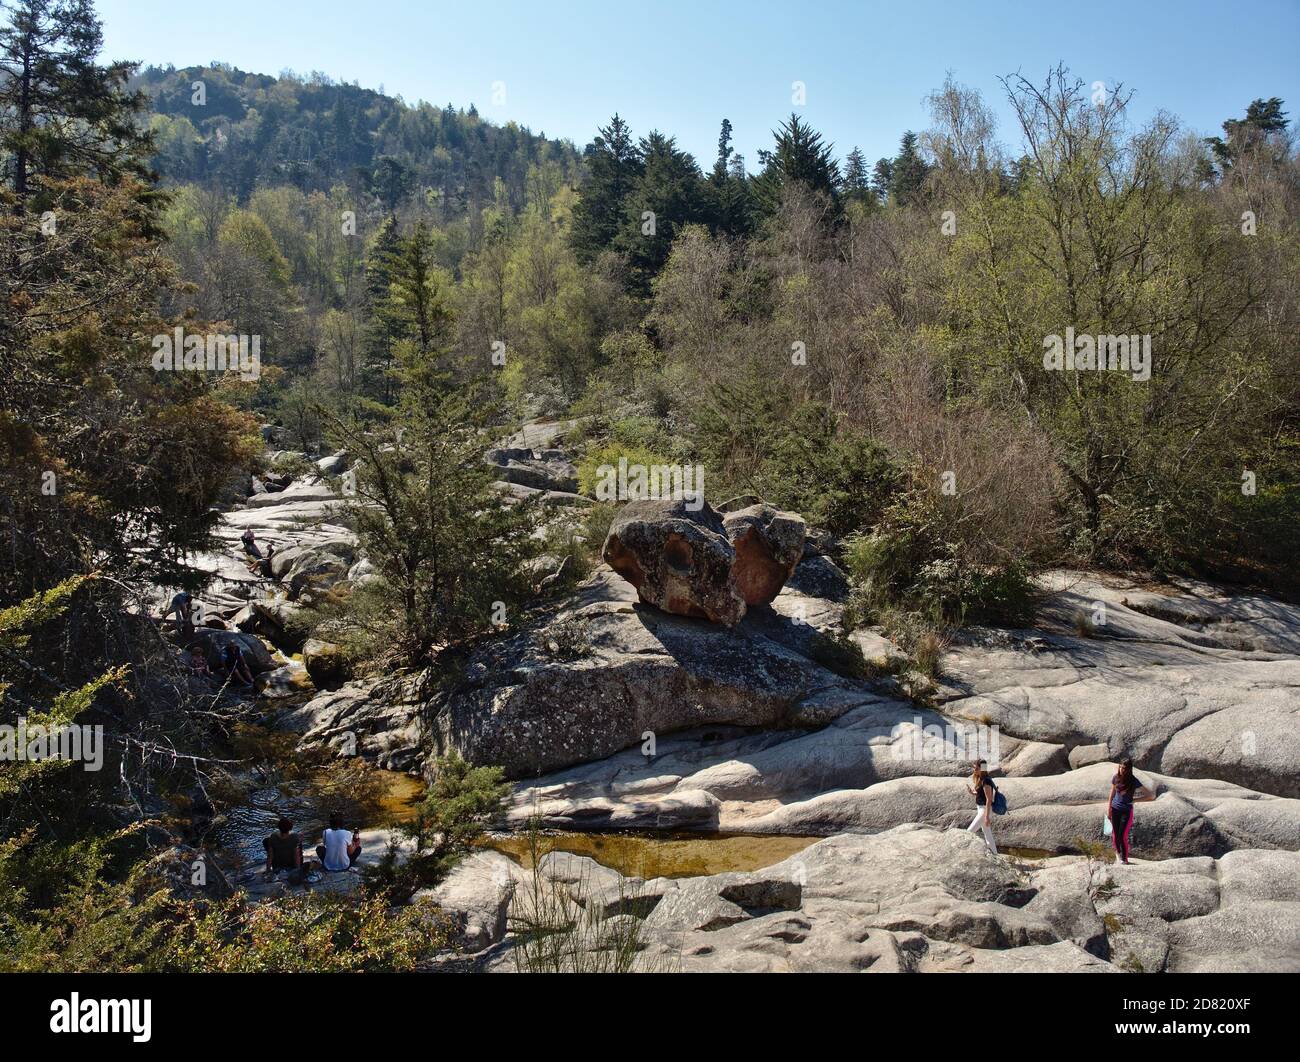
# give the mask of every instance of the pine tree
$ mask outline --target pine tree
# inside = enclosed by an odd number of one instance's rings
[[[851,153],[846,157],[845,164],[843,186],[845,196],[854,201],[866,201],[871,195],[870,183],[867,171],[865,158],[860,149],[855,146]]]
[[[871,189],[882,203],[887,200],[892,179],[892,161],[886,158],[881,158],[875,163],[871,179]]]
[[[901,138],[899,155],[895,158],[891,166],[889,192],[899,205],[906,205],[916,199],[922,190],[930,168],[921,156],[918,147],[918,137],[914,132],[906,131]]]
[[[413,179],[409,168],[397,158],[389,155],[379,157],[370,179],[371,192],[378,197],[385,210],[392,214],[409,193]]]
[[[427,386],[445,374],[442,356],[449,338],[452,316],[448,303],[445,279],[434,261],[431,234],[426,224],[420,220],[389,259],[389,290],[381,312],[400,336],[396,349],[404,389],[416,384]]]
[[[135,65],[127,61],[101,65],[94,62],[102,44],[101,24],[90,0],[15,0],[8,12],[10,23],[0,27],[0,98],[0,153],[8,159],[4,179],[21,205],[29,195],[33,174],[50,179],[83,172],[111,182],[129,173],[143,178],[148,172],[145,162],[152,150],[151,137],[139,128],[135,118],[145,109],[145,96],[124,89]]]
[[[399,322],[389,311],[389,288],[392,280],[393,260],[401,246],[396,217],[390,214],[381,223],[367,249],[365,269],[364,298],[369,320],[366,341],[366,388],[368,395],[390,406],[393,400],[393,384],[392,373],[395,356],[395,345],[400,332]]]
[[[742,237],[752,233],[754,224],[752,195],[744,168],[744,158],[731,148],[732,124],[724,118],[719,136],[717,157],[708,184],[710,199],[708,210],[710,229],[732,237]]]
[[[602,128],[586,152],[587,180],[582,184],[580,198],[573,212],[570,234],[571,245],[580,261],[588,264],[612,244],[623,222],[627,197],[644,169],[643,159],[626,123],[616,113],[608,126]]]
[[[686,225],[708,221],[708,202],[699,168],[693,157],[677,148],[674,138],[653,130],[638,146],[644,168],[625,200],[625,220],[615,240],[615,248],[627,255],[633,274],[633,286],[640,294],[648,294],[650,281],[666,263],[674,237]]]
[[[732,125],[728,119],[724,118],[722,122],[718,143],[718,152],[711,178],[715,185],[720,185],[727,180],[729,168],[729,162],[733,152],[731,147],[732,133]]]
[[[369,592],[350,597],[343,632],[369,640],[368,653],[413,664],[428,664],[440,648],[482,633],[500,621],[498,602],[513,619],[532,590],[526,564],[541,550],[535,537],[540,509],[529,503],[514,505],[493,488],[493,473],[482,457],[500,423],[501,410],[490,382],[466,369],[455,380],[442,326],[448,318],[427,266],[427,234],[417,227],[394,258],[393,300],[403,303],[399,397],[391,424],[381,427],[367,426],[320,409],[333,438],[356,455],[356,500],[350,511],[362,547],[382,578]]]
[[[762,211],[767,214],[775,213],[787,182],[798,182],[815,192],[825,195],[838,206],[841,178],[833,154],[833,145],[824,143],[820,134],[800,119],[797,114],[793,115],[774,132],[775,146],[773,151],[759,153],[765,168],[753,182],[755,196]]]
[[[214,521],[212,506],[235,465],[252,458],[256,426],[215,395],[219,383],[207,373],[153,369],[149,337],[171,337],[177,321],[160,316],[159,305],[182,298],[163,250],[158,211],[162,203],[140,160],[147,141],[127,127],[136,101],[121,90],[127,66],[96,67],[100,27],[87,3],[27,0],[12,9],[12,23],[0,31],[0,93],[0,147],[12,166],[0,192],[0,380],[0,499],[0,537],[10,544],[0,569],[0,603],[17,599],[98,565],[126,577],[177,585],[186,576],[177,563],[185,550],[205,547]],[[202,321],[186,320],[186,332],[202,332]],[[53,227],[45,230],[42,216],[48,207]]]
[[[1205,144],[1210,147],[1215,163],[1225,172],[1232,168],[1242,154],[1266,140],[1270,134],[1284,132],[1289,122],[1282,108],[1284,101],[1276,96],[1267,100],[1257,99],[1248,105],[1245,117],[1241,119],[1229,119],[1222,123],[1224,137],[1205,137]]]

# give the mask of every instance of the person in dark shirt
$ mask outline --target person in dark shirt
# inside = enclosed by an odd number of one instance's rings
[[[1123,864],[1129,864],[1130,836],[1133,820],[1133,806],[1135,802],[1155,800],[1155,794],[1147,790],[1133,772],[1132,759],[1125,759],[1118,764],[1117,773],[1112,777],[1108,809],[1112,830],[1112,843]]]
[[[226,644],[222,651],[222,663],[228,674],[230,680],[249,686],[254,684],[253,676],[242,650],[234,641]]]
[[[244,531],[241,537],[241,541],[245,554],[249,557],[255,560],[260,560],[262,556],[261,552],[257,545],[255,535],[251,528]]]
[[[263,843],[267,856],[266,873],[270,875],[280,871],[289,871],[291,878],[301,878],[303,866],[303,848],[300,835],[293,831],[293,822],[287,818],[281,818],[278,823],[278,832],[266,837]]]
[[[997,855],[997,846],[992,832],[990,815],[996,794],[996,789],[986,769],[985,760],[977,760],[973,765],[970,784],[967,785],[968,793],[976,798],[976,812],[967,830],[973,833],[979,830],[992,854]]]
[[[194,605],[192,597],[188,592],[182,590],[173,596],[167,609],[163,614],[162,619],[164,623],[174,614],[176,618],[176,628],[180,634],[182,640],[187,640],[194,635]]]
[[[266,555],[257,560],[253,560],[248,563],[248,569],[251,573],[272,581],[277,581],[274,571],[273,562],[275,555],[275,549],[274,544],[268,542]]]

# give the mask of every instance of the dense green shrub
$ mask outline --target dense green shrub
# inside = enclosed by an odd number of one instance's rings
[[[402,825],[402,830],[414,841],[415,849],[403,861],[393,846],[377,865],[366,870],[365,879],[369,888],[395,902],[406,900],[419,889],[436,885],[469,853],[503,811],[509,788],[499,767],[472,767],[454,753],[438,760],[435,766],[435,776],[413,822]]]
[[[621,459],[625,459],[629,467],[639,465],[647,469],[657,466],[671,465],[675,463],[665,456],[643,445],[609,441],[590,446],[578,465],[579,492],[589,497],[597,497],[597,488],[611,469],[616,473]],[[601,498],[602,502],[613,499]]]
[[[710,493],[717,498],[729,494],[754,493],[778,506],[800,512],[810,523],[840,536],[867,530],[879,520],[892,495],[904,482],[903,473],[884,448],[861,432],[850,429],[823,403],[793,401],[763,378],[754,375],[737,382],[716,384],[695,410],[693,441],[712,483]]]
[[[930,513],[931,503],[918,493],[909,493],[891,505],[884,521],[871,533],[851,537],[844,543],[843,560],[855,588],[849,615],[854,622],[877,622],[879,613],[891,608],[923,615],[935,624],[985,624],[999,626],[1023,626],[1033,618],[1033,592],[1026,567],[1021,563],[977,564],[966,561],[958,544],[943,540]]]

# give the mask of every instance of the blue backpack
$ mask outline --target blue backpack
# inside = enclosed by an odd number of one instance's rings
[[[1003,815],[1007,813],[1007,802],[1003,793],[996,787],[991,778],[986,779],[987,783],[993,787],[995,791],[995,796],[991,808],[993,814],[998,815]]]

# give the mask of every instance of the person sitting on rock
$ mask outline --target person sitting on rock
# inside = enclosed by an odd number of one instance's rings
[[[268,877],[280,873],[287,873],[291,883],[300,883],[304,878],[303,846],[300,835],[293,831],[293,823],[288,817],[281,817],[277,825],[277,832],[264,839],[263,845],[267,855],[266,872]],[[307,880],[314,880],[316,875],[307,875]]]
[[[273,559],[275,555],[275,548],[273,544],[268,543],[266,555],[259,560],[255,560],[248,565],[250,573],[255,573],[266,579],[276,581],[273,566]]]
[[[238,643],[231,641],[225,645],[222,651],[222,666],[226,671],[229,679],[251,687],[254,683],[253,675],[242,650]]]
[[[330,816],[330,826],[323,833],[323,844],[317,846],[316,853],[326,871],[337,872],[346,871],[354,866],[362,848],[361,843],[355,832],[344,829],[341,815],[335,814]]]
[[[244,531],[240,539],[244,551],[247,556],[259,561],[262,557],[261,552],[257,545],[255,535],[251,528]]]
[[[1118,764],[1117,773],[1113,776],[1108,804],[1108,813],[1112,830],[1112,843],[1123,864],[1129,865],[1130,837],[1133,821],[1133,806],[1135,802],[1144,802],[1156,799],[1155,793],[1149,791],[1134,774],[1131,759],[1126,758]]]

